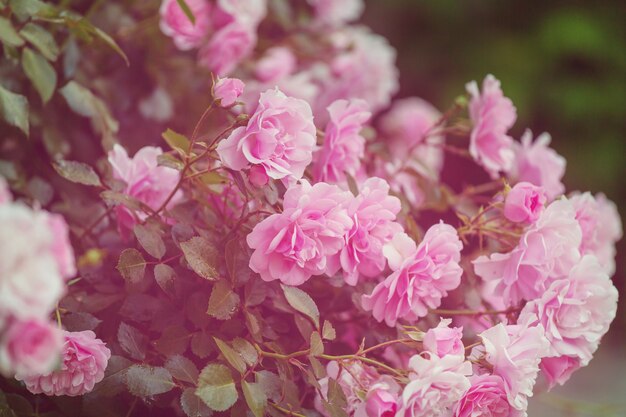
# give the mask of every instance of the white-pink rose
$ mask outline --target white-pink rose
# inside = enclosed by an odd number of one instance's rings
[[[297,60],[290,48],[280,46],[270,48],[264,53],[263,57],[256,62],[254,70],[255,75],[260,82],[274,82],[280,80],[293,73],[297,65]]]
[[[163,0],[160,9],[160,27],[162,32],[166,35],[172,38],[176,47],[182,50],[188,50],[194,48],[199,47],[208,35],[211,28],[211,13],[212,9],[210,1],[204,0],[185,0],[195,18],[195,23],[192,23],[179,5],[177,0]]]
[[[362,13],[364,8],[363,0],[308,0],[308,2],[314,9],[314,23],[317,25],[336,27],[358,19]]]
[[[454,411],[454,417],[525,417],[527,412],[512,407],[507,398],[506,390],[504,381],[499,375],[493,375],[485,374],[483,375],[477,375],[470,378],[471,386],[456,405]]]
[[[221,107],[229,107],[235,104],[236,100],[244,92],[244,82],[236,78],[219,78],[219,76],[213,87],[213,94],[215,99],[218,100]]]
[[[230,74],[243,59],[249,56],[257,42],[257,35],[255,31],[237,21],[233,22],[220,29],[212,36],[210,40],[199,52],[198,61],[204,66],[219,76],[226,76]]]
[[[537,220],[544,209],[544,205],[547,199],[542,188],[527,182],[520,182],[513,186],[506,196],[504,208],[504,214],[506,218],[514,222],[526,222],[531,223]]]
[[[423,341],[423,345],[425,350],[442,357],[449,354],[465,356],[465,348],[462,340],[463,334],[463,328],[455,327],[449,327],[452,321],[449,319],[441,319],[440,323],[435,328],[431,328],[424,334]]]

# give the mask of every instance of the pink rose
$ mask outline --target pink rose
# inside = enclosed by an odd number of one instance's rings
[[[526,304],[520,315],[520,320],[539,324],[545,328],[546,337],[550,343],[550,352],[545,356],[554,357],[568,356],[581,359],[577,366],[586,366],[597,348],[602,337],[607,331],[616,314],[618,294],[617,290],[594,255],[586,255],[571,270],[567,276],[553,282],[541,297]],[[555,382],[550,380],[551,386]]]
[[[13,198],[9,187],[6,181],[3,177],[0,176],[0,205],[3,204],[11,202]]]
[[[101,340],[96,338],[92,331],[72,332],[64,331],[65,341],[63,346],[62,361],[59,369],[39,375],[27,375],[19,379],[23,380],[27,388],[32,394],[59,395],[75,396],[82,395],[93,390],[95,384],[101,381],[104,377],[104,373],[109,359],[111,355],[110,351]]]
[[[616,251],[615,244],[622,238],[623,234],[621,220],[615,204],[606,198],[605,194],[599,194],[595,197],[587,192],[582,194],[573,192],[570,196],[570,200],[576,211],[576,218],[582,230],[582,239],[580,248],[581,254],[594,254],[608,275],[612,275],[615,271],[615,259]]]
[[[565,188],[561,181],[565,172],[566,163],[565,159],[548,146],[551,139],[549,134],[545,133],[538,136],[534,143],[532,141],[532,132],[528,129],[523,135],[521,139],[521,144],[514,143],[515,154],[514,161],[508,173],[508,177],[515,181],[526,181],[543,188],[549,200],[553,199],[560,195],[564,192]]]
[[[229,137],[219,143],[217,151],[224,165],[233,170],[239,171],[254,165],[261,165],[269,177],[275,179],[281,179],[287,177],[298,179],[302,177],[305,169],[311,161],[316,141],[316,129],[313,123],[313,116],[309,105],[305,101],[287,96],[277,89],[267,91],[262,94],[257,109],[250,119],[247,126],[236,128]]]
[[[505,325],[501,323],[479,334],[485,349],[487,362],[493,366],[493,374],[501,377],[504,382],[504,386],[508,400],[512,407],[521,411],[525,411],[527,407],[527,398],[532,396],[532,392],[539,369],[539,364],[542,357],[546,355],[548,348],[548,343],[544,335],[544,329],[540,326],[531,326],[527,322],[515,325]]]
[[[64,278],[69,279],[76,275],[75,259],[73,249],[69,237],[69,228],[65,220],[61,215],[49,213],[47,216],[48,218],[48,225],[54,237],[54,240],[51,249],[58,265],[59,271]]]
[[[217,9],[214,17],[214,21],[217,27],[222,27],[228,25],[235,20],[243,25],[255,30],[260,22],[265,16],[267,12],[267,0],[217,0]]]
[[[532,223],[537,220],[544,209],[544,205],[547,199],[542,188],[527,182],[520,182],[515,185],[508,193],[505,200],[504,210],[504,214],[506,218],[513,222],[525,222]]]
[[[563,199],[552,202],[540,216],[538,220],[525,231],[518,244],[511,252],[503,254],[495,253],[489,256],[482,256],[473,261],[475,273],[488,283],[493,283],[494,296],[501,298],[506,306],[512,306],[517,304],[522,300],[531,300],[541,296],[552,280],[567,275],[569,271],[578,261],[580,257],[579,247],[581,243],[582,232],[575,218],[574,208],[569,200]]]
[[[410,380],[403,390],[401,397],[401,406],[395,417],[423,417],[442,416],[450,412],[455,403],[460,400],[464,393],[470,386],[468,376],[472,374],[471,362],[465,361],[464,356],[452,355],[447,355],[441,358],[434,354],[426,353],[423,355],[414,355],[409,362],[409,367],[411,372],[409,376]]]
[[[220,101],[219,105],[222,107],[229,107],[233,105],[239,96],[243,93],[244,87],[244,83],[240,80],[236,78],[218,78],[213,88],[213,94],[215,99]]]
[[[230,74],[242,60],[249,56],[253,49],[257,41],[257,36],[255,31],[237,21],[233,22],[222,28],[213,35],[210,40],[199,52],[198,58],[200,63],[218,76],[226,76]]]
[[[108,160],[112,167],[113,178],[126,182],[126,186],[123,193],[145,204],[153,210],[157,210],[166,200],[179,181],[180,175],[177,170],[167,167],[158,165],[158,156],[162,154],[161,148],[155,147],[143,147],[130,159],[125,149],[121,146],[116,144],[113,149],[108,155]],[[141,220],[147,219],[148,214],[141,212],[134,213],[124,206],[119,204],[116,209],[119,227],[126,233],[133,227],[136,222],[135,215]],[[179,190],[169,202],[166,208],[171,208],[180,202],[183,196],[182,191]]]
[[[362,14],[364,7],[363,0],[308,0],[309,4],[314,7],[315,16],[314,23],[318,25],[337,27],[349,22],[357,20]]]
[[[443,150],[436,145],[443,143],[444,139],[442,135],[432,135],[430,131],[441,117],[441,113],[429,103],[417,97],[412,97],[394,101],[392,107],[381,119],[380,123],[381,131],[387,139],[394,161],[402,161],[406,166],[427,179],[438,180],[443,164]]]
[[[211,4],[206,0],[185,0],[191,10],[195,18],[195,24],[191,22],[181,8],[176,0],[163,0],[160,9],[160,29],[166,35],[172,38],[177,48],[181,50],[188,50],[194,48],[199,47],[208,35],[211,28]]]
[[[486,374],[482,375],[477,375],[470,378],[471,386],[456,405],[454,411],[454,417],[526,417],[525,411],[519,410],[512,407],[507,398],[504,380],[499,375],[493,375]]]
[[[35,319],[43,319],[51,312],[65,291],[65,280],[62,273],[69,273],[74,267],[71,263],[71,249],[65,236],[53,227],[61,224],[59,218],[44,211],[35,211],[20,203],[5,203],[0,206],[0,328],[7,317],[13,316],[20,320]]]
[[[423,345],[425,350],[442,357],[446,355],[465,355],[465,348],[462,341],[463,333],[463,328],[455,327],[450,328],[449,325],[453,322],[449,319],[441,319],[441,320],[437,327],[429,329],[425,334],[423,340]]]
[[[361,187],[359,195],[350,202],[347,207],[348,213],[353,221],[353,225],[344,238],[345,245],[339,253],[333,257],[333,263],[338,262],[342,268],[345,281],[350,285],[356,285],[360,276],[371,278],[378,276],[385,269],[386,261],[383,252],[383,246],[390,241],[396,233],[402,232],[402,226],[394,221],[401,207],[399,199],[389,195],[389,185],[380,178],[373,177],[366,180]]]
[[[262,58],[257,61],[254,69],[256,78],[262,82],[274,82],[280,80],[293,73],[297,65],[297,61],[295,56],[289,48],[279,46],[270,48],[265,52]]]
[[[369,120],[371,114],[365,101],[356,99],[351,101],[343,100],[338,100],[332,103],[328,108],[330,119],[326,127],[323,147],[316,153],[314,173],[318,181],[338,183],[346,180],[346,173],[354,177],[359,169],[364,155],[365,140],[360,134],[364,124]]]
[[[360,414],[355,414],[355,417],[394,417],[398,408],[399,399],[396,390],[399,388],[395,382],[389,378],[392,383],[382,382],[374,383],[366,395],[365,405],[364,409]]]
[[[497,178],[499,172],[509,170],[513,163],[514,155],[512,138],[506,134],[515,122],[517,117],[516,110],[511,100],[503,95],[499,81],[492,75],[488,75],[483,82],[482,95],[475,81],[467,84],[466,88],[472,97],[469,106],[469,112],[473,127],[470,137],[470,153],[474,159],[488,171],[493,178]]]
[[[318,183],[312,186],[304,180],[301,184],[290,187],[285,194],[282,213],[272,215],[257,224],[247,238],[248,246],[254,250],[250,260],[250,268],[261,275],[264,281],[280,280],[287,285],[300,285],[312,276],[327,273],[332,276],[336,271],[328,271],[328,258],[341,250],[344,245],[344,236],[353,225],[345,207],[353,197],[349,192],[342,191],[339,187],[323,183]]]
[[[459,265],[461,251],[463,246],[454,228],[443,223],[431,226],[418,247],[406,234],[396,234],[391,242],[385,246],[384,251],[390,267],[394,272],[375,287],[371,295],[365,295],[362,300],[363,308],[371,311],[375,319],[380,322],[384,320],[388,326],[394,326],[399,318],[411,321],[428,314],[428,309],[433,309],[439,306],[443,297],[447,296],[448,292],[458,287],[463,270]]]
[[[565,384],[572,374],[581,367],[581,362],[580,358],[573,356],[564,356],[547,357],[543,358],[540,364],[540,368],[546,380],[547,380],[549,389],[551,389],[558,384],[559,385]]]
[[[23,321],[12,320],[5,331],[0,332],[0,373],[7,377],[15,373],[18,377],[28,375],[41,374],[51,371],[58,361],[63,343],[63,337],[61,332],[56,326],[49,322],[31,319]]]

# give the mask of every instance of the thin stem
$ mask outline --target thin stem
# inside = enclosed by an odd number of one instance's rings
[[[508,314],[520,311],[520,308],[511,308],[504,310],[486,310],[482,311],[466,309],[456,310],[436,309],[430,310],[430,313],[446,316],[470,316],[491,315]]]
[[[418,342],[412,339],[408,338],[404,339],[400,339],[392,340],[380,343],[376,345],[370,347],[364,350],[359,353],[361,355],[365,354],[380,348],[389,346],[395,344],[400,343],[404,344],[409,343],[418,343]]]
[[[356,360],[375,366],[379,367],[402,378],[406,376],[400,371],[390,367],[387,365],[375,360],[369,358],[356,355],[340,355],[338,356],[322,354],[317,357],[329,360]]]
[[[213,108],[215,101],[214,99],[210,104],[205,110],[200,118],[196,124],[193,131],[190,143],[188,148],[188,152],[186,153],[190,154],[196,141],[198,132],[202,124],[206,118],[210,114],[214,107]]]
[[[284,413],[288,416],[299,417],[306,417],[305,415],[298,413],[288,409],[284,408],[273,402],[270,402],[271,405],[278,410]]]
[[[60,329],[62,329],[62,322],[59,308],[58,304],[58,302],[55,310],[57,323],[57,324]]]

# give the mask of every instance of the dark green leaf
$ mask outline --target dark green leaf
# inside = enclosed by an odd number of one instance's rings
[[[124,250],[121,254],[117,265],[117,269],[120,273],[129,283],[133,284],[141,282],[145,274],[146,262],[141,253],[137,250],[133,248],[129,248]]]
[[[181,381],[190,383],[195,385],[197,383],[199,372],[197,368],[193,362],[185,357],[180,355],[171,356],[166,362],[165,366],[174,378]]]
[[[103,395],[101,396],[111,397],[125,390],[125,378],[127,369],[132,365],[132,362],[125,357],[113,355],[109,360],[107,366],[104,379],[95,386],[93,393],[97,395]]]
[[[258,360],[258,352],[251,343],[244,339],[240,338],[235,338],[232,342],[233,347],[242,358],[249,366],[253,366]]]
[[[219,364],[209,364],[200,373],[196,395],[201,398],[208,407],[216,411],[224,411],[230,408],[238,400],[238,394],[232,376],[231,372],[226,366]]]
[[[20,31],[20,35],[38,49],[43,56],[49,60],[54,61],[58,58],[59,52],[59,48],[52,35],[52,34],[42,27],[33,23],[27,23]]]
[[[155,367],[144,365],[133,365],[126,371],[126,383],[130,393],[139,397],[148,397],[168,392],[175,387],[171,374],[167,369],[160,367]]]
[[[189,147],[190,143],[189,139],[185,136],[174,131],[168,128],[162,135],[164,139],[171,148],[180,152],[186,154]]]
[[[147,224],[143,225],[138,223],[133,229],[135,235],[138,241],[145,251],[153,257],[160,259],[165,255],[166,248],[162,238],[160,230],[155,226]]]
[[[58,160],[53,163],[53,167],[58,174],[69,181],[85,185],[94,186],[102,186],[101,182],[97,174],[92,167],[84,163],[75,161]]]
[[[211,281],[216,280],[219,276],[215,266],[218,258],[218,253],[212,243],[201,237],[197,236],[185,242],[181,242],[180,246],[190,267],[200,276]]]
[[[213,413],[196,394],[194,388],[188,388],[183,391],[180,399],[181,407],[184,413],[189,417],[210,417]]]
[[[55,70],[47,60],[40,54],[27,47],[22,50],[22,67],[26,75],[31,81],[35,87],[44,103],[48,102],[52,96],[56,87],[57,79],[57,75]]]
[[[132,358],[140,361],[144,359],[147,345],[147,339],[138,329],[123,322],[121,322],[117,334],[118,341],[123,350]]]
[[[263,417],[265,408],[267,404],[267,398],[261,386],[257,383],[248,383],[247,381],[243,380],[241,384],[244,397],[249,408],[251,410],[255,417]]]
[[[225,342],[218,338],[213,337],[215,342],[222,355],[231,366],[241,373],[244,373],[246,369],[246,365],[244,361],[240,355],[232,348]]]
[[[181,354],[185,352],[189,344],[190,334],[185,328],[178,325],[173,325],[166,328],[160,338],[156,341],[155,346],[156,350],[166,356]]]
[[[14,126],[20,129],[25,135],[29,136],[29,109],[28,102],[25,96],[11,92],[12,91],[7,90],[0,85],[0,113],[5,121],[10,125]]]
[[[201,331],[193,335],[191,341],[191,349],[194,354],[200,358],[205,358],[215,351],[211,342],[211,337],[205,332]]]
[[[154,273],[155,279],[160,288],[167,294],[172,297],[176,296],[175,295],[175,286],[176,274],[174,270],[169,266],[165,264],[157,264],[154,269]]]
[[[283,285],[281,284],[283,291],[288,303],[296,310],[302,313],[311,319],[317,328],[319,328],[319,317],[320,315],[319,310],[313,299],[305,292],[299,288]]]
[[[14,28],[10,20],[4,17],[0,17],[0,41],[6,45],[13,47],[18,47],[24,45],[24,40],[20,37],[18,33]]]
[[[268,398],[274,402],[280,401],[282,394],[282,382],[279,376],[272,372],[265,370],[255,372],[255,379],[258,384],[262,387],[267,398]]]
[[[219,280],[214,286],[212,290],[208,305],[207,314],[220,320],[226,320],[232,317],[236,311],[240,301],[238,294],[234,293],[230,287],[229,283],[224,280]]]

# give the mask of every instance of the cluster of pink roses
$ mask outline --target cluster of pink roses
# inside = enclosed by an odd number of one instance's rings
[[[0,264],[0,373],[6,376],[13,375],[19,380],[24,381],[31,392],[52,395],[78,395],[90,391],[96,383],[103,378],[110,352],[92,332],[73,333],[61,330],[48,318],[66,291],[66,281],[76,274],[74,254],[69,238],[69,228],[62,216],[42,210],[31,209],[20,202],[14,202],[5,180],[0,176],[0,250],[2,257]],[[60,359],[61,365],[57,368]]]

